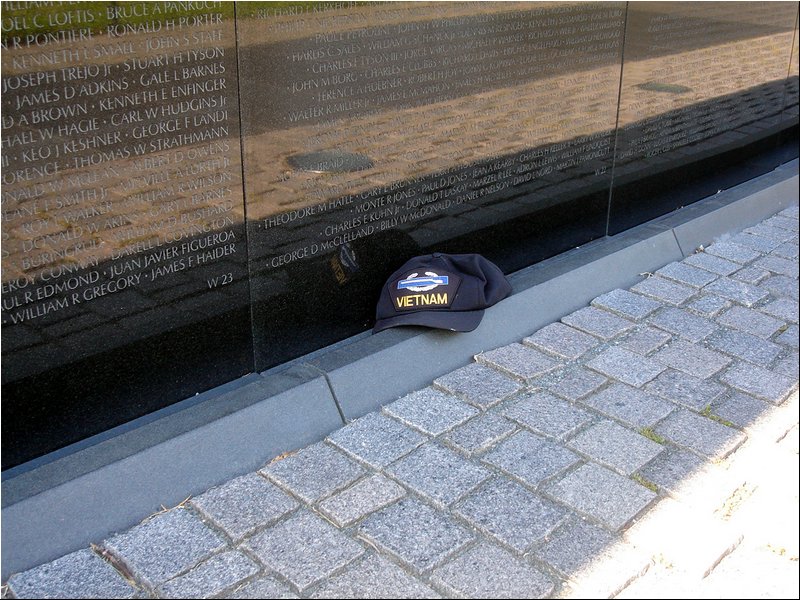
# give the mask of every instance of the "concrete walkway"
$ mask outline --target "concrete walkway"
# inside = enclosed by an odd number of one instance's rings
[[[326,440],[271,461],[258,471],[227,482],[92,546],[9,578],[3,596],[31,598],[220,597],[224,598],[609,597],[629,598],[798,597],[798,208],[793,207],[644,277],[629,290],[615,290],[516,343],[482,352],[469,364],[331,434]]]

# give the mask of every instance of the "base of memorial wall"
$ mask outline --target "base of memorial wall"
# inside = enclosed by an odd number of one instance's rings
[[[776,170],[614,236],[605,237],[508,275],[515,293],[486,313],[479,329],[467,334],[392,328],[374,336],[364,332],[276,368],[248,375],[3,473],[3,548],[2,578],[58,557],[135,524],[148,515],[238,475],[255,470],[275,456],[319,440],[345,423],[428,384],[436,377],[469,363],[476,352],[514,342],[588,303],[592,298],[618,287],[630,287],[643,274],[680,259],[723,234],[745,228],[782,209],[798,203],[798,160],[793,160]],[[372,376],[379,368],[382,378]]]

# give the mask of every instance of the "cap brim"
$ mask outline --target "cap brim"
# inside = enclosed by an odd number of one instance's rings
[[[413,325],[462,332],[470,332],[477,328],[481,321],[485,311],[481,309],[472,311],[422,311],[398,315],[377,321],[373,329],[373,334],[392,327],[407,325]]]

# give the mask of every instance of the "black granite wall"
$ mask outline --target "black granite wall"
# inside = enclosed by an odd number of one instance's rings
[[[499,3],[125,2],[40,3],[2,2],[2,454],[4,470],[115,427],[249,372],[261,371],[369,328],[383,280],[410,256],[433,251],[483,253],[508,273],[599,237],[619,232],[763,173],[797,156],[798,94],[797,4],[788,2]]]

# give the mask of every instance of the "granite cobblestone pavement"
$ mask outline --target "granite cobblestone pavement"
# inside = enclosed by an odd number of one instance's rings
[[[6,597],[137,598],[369,598],[798,597],[798,210],[795,206],[648,275],[628,290],[614,290],[514,344],[481,352],[472,363],[434,380],[431,384],[345,426],[322,441],[269,462],[257,471],[231,480],[106,540],[9,578],[3,593]]]

